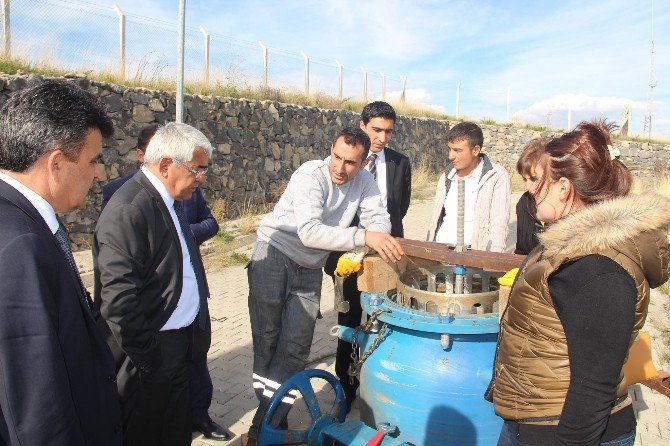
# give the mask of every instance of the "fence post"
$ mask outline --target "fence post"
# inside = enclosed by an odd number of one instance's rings
[[[459,112],[460,92],[460,82],[457,83],[456,96],[455,113],[457,119],[459,116]]]
[[[209,76],[210,54],[210,35],[202,25],[198,28],[204,37],[204,66],[203,71],[204,83],[207,85],[209,82]]]
[[[3,39],[3,53],[5,58],[11,58],[11,47],[10,43],[11,39],[10,22],[10,0],[2,0],[2,17]]]
[[[385,101],[386,89],[386,77],[383,72],[380,72],[380,74],[382,79],[381,88],[382,90],[381,95],[382,101]]]
[[[400,98],[400,102],[403,106],[405,104],[406,94],[406,84],[407,76],[405,75],[403,76],[401,76],[402,85],[402,89]]]
[[[179,3],[178,39],[177,73],[176,111],[176,122],[183,123],[184,121],[184,53],[185,31],[185,4],[186,0],[180,0]]]
[[[119,75],[121,79],[125,79],[125,37],[126,19],[125,15],[118,4],[114,3],[114,8],[118,16],[119,20]]]
[[[507,88],[506,103],[506,122],[509,123],[510,121],[510,103],[511,87],[508,86]]]
[[[364,101],[367,105],[368,100],[367,89],[367,81],[368,77],[367,75],[367,71],[364,67],[360,67],[363,74],[363,93]]]
[[[301,54],[304,60],[305,68],[305,74],[304,85],[305,95],[309,96],[309,58],[302,50],[300,54]]]
[[[343,75],[342,64],[336,59],[335,61],[338,67],[338,99],[342,101],[343,93]]]
[[[572,104],[570,103],[569,102],[568,107],[567,123],[567,127],[566,131],[569,132],[571,131],[572,127]]]
[[[263,88],[266,89],[268,88],[268,53],[267,48],[263,43],[263,42],[259,40],[258,43],[262,50],[263,67],[262,72],[262,76]]]

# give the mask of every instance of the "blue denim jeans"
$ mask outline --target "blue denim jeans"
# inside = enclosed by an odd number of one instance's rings
[[[247,266],[249,289],[248,305],[249,309],[254,352],[253,377],[255,391],[260,403],[249,431],[249,438],[257,438],[259,427],[270,399],[281,383],[304,369],[310,352],[316,320],[319,311],[322,281],[322,269],[312,269],[302,267],[268,243],[257,241],[250,261]],[[291,406],[291,397],[284,398],[275,421],[287,413]]]
[[[516,435],[517,433],[516,426],[510,423],[505,422],[502,429],[497,445],[498,446],[531,446],[518,440]],[[634,428],[633,430],[613,440],[601,443],[600,446],[634,446],[636,432]]]

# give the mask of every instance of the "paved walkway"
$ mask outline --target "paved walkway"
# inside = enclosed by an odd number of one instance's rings
[[[231,429],[237,435],[228,445],[241,445],[241,434],[246,434],[257,404],[251,383],[252,367],[252,351],[250,327],[247,306],[248,289],[245,269],[240,265],[207,272],[211,291],[210,308],[212,319],[212,346],[209,352],[209,366],[214,385],[214,396],[210,412],[215,421]],[[670,445],[670,399],[642,385],[630,386],[638,423],[638,434],[635,445],[652,446]],[[336,341],[329,333],[332,326],[336,325],[337,318],[333,308],[333,289],[331,281],[324,279],[321,306],[324,319],[318,320],[310,357],[310,367],[324,369],[334,373],[334,356]],[[430,217],[432,203],[431,199],[414,203],[404,221],[407,238],[425,240],[427,222]],[[661,294],[653,294],[649,320],[656,322],[650,325],[670,327],[668,299]],[[298,400],[289,418],[291,427],[305,423],[309,418],[303,404]],[[191,446],[218,445],[224,444],[196,436]],[[325,389],[318,392],[320,400],[332,397],[332,393]],[[510,246],[515,241],[515,222],[511,221]],[[351,414],[356,417],[356,406]],[[250,254],[251,246],[246,248]]]

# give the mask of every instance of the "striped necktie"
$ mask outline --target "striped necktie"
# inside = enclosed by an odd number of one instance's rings
[[[377,176],[376,160],[378,156],[378,155],[374,153],[369,156],[369,170],[372,175],[373,173],[373,175],[376,180]]]
[[[90,296],[83,284],[82,280],[75,262],[71,249],[69,238],[67,231],[59,219],[59,227],[55,234],[55,236],[61,249],[64,253],[70,267],[74,273],[83,292],[87,302],[89,309],[93,307],[90,300]]]

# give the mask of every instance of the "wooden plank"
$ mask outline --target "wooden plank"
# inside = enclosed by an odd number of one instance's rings
[[[399,238],[397,239],[407,256],[424,259],[432,260],[442,264],[460,265],[485,269],[490,271],[505,272],[513,268],[520,266],[525,257],[521,255],[506,253],[498,253],[485,251],[471,250],[463,252],[457,252],[446,245],[441,243],[412,240]]]

